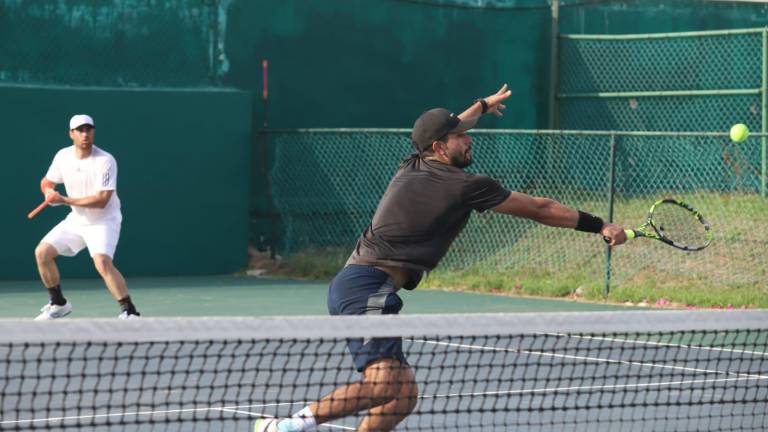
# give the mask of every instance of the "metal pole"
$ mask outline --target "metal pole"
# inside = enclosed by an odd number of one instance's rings
[[[262,170],[265,181],[266,191],[266,195],[268,199],[269,217],[271,226],[270,231],[271,238],[268,241],[270,256],[271,259],[275,259],[278,234],[277,228],[277,214],[275,207],[272,191],[272,184],[269,172],[269,104],[268,81],[268,60],[263,58],[261,62],[262,68],[262,91],[263,113],[263,128],[261,133],[263,137],[261,148],[261,154]]]
[[[767,93],[768,95],[768,26],[763,30],[762,57],[762,86],[761,109],[761,132],[764,134],[761,138],[761,195],[766,198],[766,183],[768,159],[768,153],[765,133],[768,131],[768,115],[766,112],[768,100]]]
[[[551,29],[550,52],[550,72],[549,95],[548,129],[555,129],[558,127],[557,110],[558,69],[559,65],[558,59],[559,53],[558,47],[559,27],[559,0],[552,0],[551,11]]]
[[[220,33],[219,10],[219,4],[218,0],[210,0],[203,3],[208,7],[208,53],[209,81],[211,85],[216,86],[220,85],[221,72],[220,61]]]
[[[617,142],[615,133],[610,135],[610,153],[608,191],[608,221],[612,223],[613,221],[613,215],[615,188],[615,171],[616,150]],[[604,297],[608,297],[610,291],[611,269],[612,247],[606,244],[605,255],[605,260],[606,264],[605,273],[604,286],[603,293]]]

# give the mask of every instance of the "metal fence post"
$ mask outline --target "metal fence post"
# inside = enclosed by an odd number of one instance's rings
[[[608,211],[607,220],[612,223],[613,221],[613,213],[615,189],[615,170],[616,150],[617,142],[615,133],[611,133],[610,138],[610,159],[609,164],[608,195]],[[605,298],[608,296],[610,291],[611,267],[612,247],[606,244],[605,253],[605,264],[606,262],[603,294]]]
[[[548,128],[551,130],[558,128],[557,111],[557,93],[558,83],[559,51],[559,0],[552,0],[551,11],[550,69],[549,96]]]
[[[762,71],[761,106],[761,131],[763,135],[761,138],[761,195],[766,198],[766,180],[767,174],[768,156],[766,132],[768,132],[768,115],[766,112],[766,105],[768,101],[768,26],[763,30],[762,47]]]

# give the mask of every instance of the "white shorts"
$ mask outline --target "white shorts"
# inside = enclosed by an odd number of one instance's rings
[[[107,221],[96,224],[83,225],[73,221],[67,217],[57,225],[41,240],[51,245],[63,256],[74,256],[87,246],[91,257],[97,254],[103,254],[113,258],[120,237],[121,221]]]

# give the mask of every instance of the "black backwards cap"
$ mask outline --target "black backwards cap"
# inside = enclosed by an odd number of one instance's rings
[[[459,133],[467,131],[475,126],[479,117],[465,120],[462,120],[445,108],[433,108],[421,114],[415,122],[411,136],[414,147],[420,153],[431,148],[433,142],[441,138],[450,133]]]

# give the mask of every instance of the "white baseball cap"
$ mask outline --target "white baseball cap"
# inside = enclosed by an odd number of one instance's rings
[[[79,114],[73,116],[70,120],[69,125],[69,129],[72,130],[82,125],[87,124],[95,127],[93,119],[88,115],[83,114]]]

